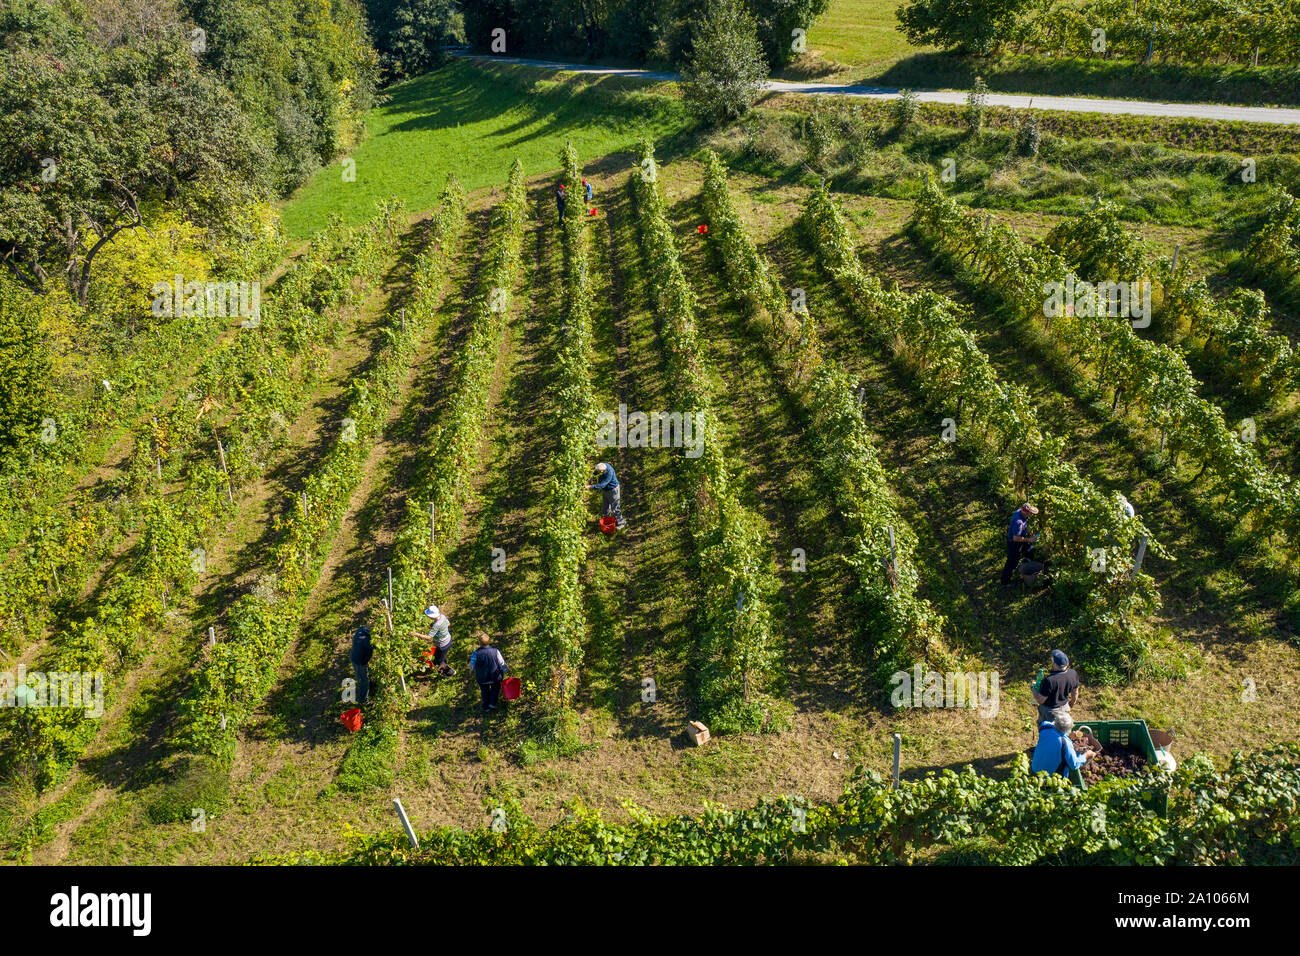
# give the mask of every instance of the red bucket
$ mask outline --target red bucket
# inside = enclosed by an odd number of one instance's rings
[[[517,677],[507,677],[502,683],[502,695],[505,700],[513,700],[518,699],[521,695],[521,680]]]
[[[341,721],[345,727],[349,732],[354,733],[361,729],[363,722],[362,711],[358,708],[354,708],[347,711],[341,715]]]
[[[599,522],[601,531],[606,534],[612,534],[616,531],[617,519],[613,516],[606,516],[600,518]]]

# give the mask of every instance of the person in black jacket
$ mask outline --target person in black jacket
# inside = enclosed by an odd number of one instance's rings
[[[497,709],[497,702],[503,680],[508,668],[499,650],[491,645],[491,639],[486,633],[480,633],[478,637],[480,646],[471,654],[470,665],[480,689],[483,709],[485,713]]]
[[[563,225],[565,219],[566,197],[567,199],[566,185],[562,183],[557,188],[555,195],[560,224]]]
[[[353,666],[356,683],[356,703],[361,704],[368,702],[369,688],[368,666],[373,654],[370,629],[364,624],[356,629],[353,636],[350,657]]]

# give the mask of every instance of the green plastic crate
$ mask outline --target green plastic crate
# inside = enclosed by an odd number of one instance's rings
[[[1076,720],[1075,730],[1087,729],[1104,746],[1115,744],[1133,746],[1145,754],[1149,765],[1157,765],[1157,752],[1145,720]],[[1154,793],[1150,807],[1162,817],[1167,814],[1168,789]],[[1081,789],[1088,789],[1078,769],[1068,775],[1073,784]]]

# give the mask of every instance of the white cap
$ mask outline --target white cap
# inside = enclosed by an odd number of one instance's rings
[[[428,617],[435,619],[440,616],[440,609],[435,605],[431,605],[425,609],[424,614]]]

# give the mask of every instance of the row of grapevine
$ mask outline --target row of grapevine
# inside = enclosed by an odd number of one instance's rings
[[[136,503],[132,542],[87,615],[62,627],[32,670],[45,675],[102,674],[105,706],[124,676],[142,659],[158,632],[169,626],[179,596],[192,590],[205,566],[203,546],[231,511],[231,482],[261,474],[263,461],[225,475],[216,463],[216,453],[206,454],[199,448],[204,437],[191,400],[186,397],[137,434],[137,446],[149,450],[136,456],[123,484]],[[332,306],[351,296],[356,282],[368,287],[378,276],[386,239],[395,232],[397,208],[389,205],[367,225],[355,230],[335,230],[320,259],[328,264],[300,288],[291,276],[284,295],[263,311],[258,325],[226,342],[199,371],[209,395],[227,396],[239,409],[227,426],[237,437],[232,444],[262,455],[279,440],[285,414],[296,414],[317,372],[323,345],[338,334]],[[47,706],[3,709],[0,719],[8,731],[6,759],[45,787],[84,752],[99,727],[98,715],[86,709]],[[169,457],[173,471],[163,470],[162,455]],[[168,492],[169,479],[180,483],[180,489]],[[297,364],[289,359],[297,353],[304,359]],[[152,467],[139,461],[152,456]]]
[[[1164,338],[1183,336],[1200,346],[1241,389],[1266,401],[1275,400],[1292,390],[1300,378],[1300,354],[1295,353],[1287,337],[1269,329],[1268,309],[1262,294],[1255,290],[1239,290],[1225,300],[1216,300],[1209,292],[1205,277],[1193,278],[1185,262],[1180,266],[1168,258],[1152,261],[1139,239],[1121,223],[1118,206],[1105,201],[1081,217],[1060,222],[1043,240],[1044,245],[1060,254],[1076,275],[1095,283],[1103,280],[1147,283],[1153,303],[1159,298],[1157,329]]]
[[[390,315],[381,346],[367,370],[349,383],[346,409],[337,439],[306,479],[291,511],[277,522],[279,538],[269,553],[269,570],[254,589],[237,600],[227,613],[228,638],[205,650],[188,693],[179,703],[181,719],[173,740],[180,751],[226,757],[232,752],[237,731],[246,724],[271,688],[288,647],[297,632],[310,595],[376,441],[382,436],[391,406],[399,396],[411,362],[435,324],[435,309],[425,308],[406,312],[405,321]],[[433,252],[432,265],[444,264],[460,232],[437,237],[450,247]],[[454,182],[445,191],[443,201],[448,207],[464,203],[464,192]],[[464,212],[453,212],[436,220],[449,228],[457,227]]]
[[[372,621],[375,653],[372,662],[372,686],[378,694],[367,712],[368,722],[380,732],[396,726],[401,714],[400,697],[391,691],[402,683],[426,645],[412,642],[408,635],[427,621],[421,612],[431,601],[440,603],[448,578],[447,550],[454,546],[463,512],[472,492],[471,476],[483,470],[481,443],[490,397],[490,387],[522,252],[527,200],[522,165],[516,160],[511,169],[503,201],[494,209],[482,288],[473,304],[469,330],[456,358],[443,419],[430,441],[419,450],[403,522],[398,530],[391,559],[394,604],[392,636],[386,634],[386,621]],[[410,310],[433,313],[446,269],[430,256],[417,270],[415,298]],[[454,216],[465,217],[462,205],[442,205],[439,234],[453,235]],[[374,736],[359,738],[357,747],[370,746]],[[439,534],[431,532],[430,504]],[[450,240],[439,244],[449,251]]]
[[[697,703],[704,721],[718,732],[756,731],[779,719],[781,707],[772,695],[780,649],[774,627],[772,602],[777,589],[766,528],[761,518],[741,503],[731,483],[732,467],[725,454],[695,317],[696,298],[687,281],[664,209],[652,144],[643,141],[639,150],[640,166],[630,181],[638,213],[643,256],[660,319],[660,337],[667,369],[670,395],[682,416],[691,415],[704,430],[702,455],[692,458],[683,455],[676,458],[682,497],[695,548],[698,596],[694,603],[696,617]]]
[[[557,438],[546,518],[541,531],[538,631],[528,643],[528,665],[536,683],[536,695],[551,733],[562,742],[574,736],[569,708],[576,693],[587,630],[580,577],[587,550],[588,518],[586,485],[596,450],[596,411],[590,372],[592,353],[591,285],[587,229],[584,217],[571,211],[563,222],[563,311],[556,324],[558,336],[551,390],[555,419],[552,430]],[[574,201],[583,194],[581,176],[573,144],[566,144],[561,153],[563,182]]]
[[[1162,451],[1167,444],[1176,458],[1183,453],[1199,463],[1235,506],[1254,515],[1259,523],[1287,528],[1295,541],[1296,491],[1291,485],[1265,467],[1252,448],[1227,426],[1221,408],[1198,395],[1198,384],[1182,355],[1167,345],[1139,338],[1127,316],[1104,314],[1111,309],[1052,309],[1047,306],[1047,289],[1055,282],[1069,287],[1072,276],[1060,255],[1048,249],[1030,246],[1004,225],[996,227],[949,199],[931,179],[923,190],[912,220],[916,232],[932,249],[946,254],[975,281],[998,295],[1026,322],[1035,321],[1081,363],[1093,367],[1097,380],[1114,389],[1113,409],[1121,397],[1142,407],[1145,420],[1160,430]]]
[[[1254,269],[1266,275],[1271,275],[1281,285],[1300,277],[1300,202],[1284,188],[1278,187],[1265,210],[1263,223],[1251,239],[1245,253]]]
[[[1139,540],[1146,537],[1150,553],[1165,554],[1138,518],[1127,517],[1121,495],[1104,493],[1065,460],[1065,441],[1047,430],[1024,393],[1003,383],[969,331],[962,327],[965,314],[955,303],[929,290],[914,294],[886,290],[877,278],[864,273],[844,214],[824,189],[811,195],[800,218],[823,266],[849,301],[867,333],[906,362],[935,413],[953,419],[956,442],[970,446],[1019,498],[1032,494],[1041,509],[1039,520],[1058,572],[1058,590],[1080,608],[1074,626],[1088,662],[1090,679],[1108,683],[1154,667],[1154,629],[1149,619],[1160,603],[1153,580],[1144,572],[1132,573]]]
[[[765,314],[771,326],[758,330],[762,340],[784,377],[785,389],[795,397],[806,419],[805,429],[816,449],[815,466],[834,495],[836,508],[850,533],[844,557],[854,569],[861,641],[873,652],[878,678],[885,684],[891,674],[922,662],[939,671],[960,670],[957,658],[943,643],[944,617],[916,592],[921,578],[914,558],[917,536],[899,511],[885,471],[867,433],[849,374],[838,363],[822,355],[816,323],[806,308],[795,312],[768,263],[755,247],[733,205],[723,164],[711,150],[706,153],[702,199],[710,242],[715,243],[733,294],[749,305],[752,319]]]
[[[1009,42],[1023,53],[1031,51],[1050,56],[1097,57],[1184,64],[1233,63],[1247,66],[1300,64],[1300,4],[1294,0],[1180,0],[1178,5],[1146,0],[1047,0],[1030,5],[1017,13],[1007,32]]]
[[[633,807],[624,822],[605,821],[597,810],[579,808],[548,827],[538,824],[514,805],[504,808],[504,820],[469,831],[447,826],[420,833],[418,850],[400,830],[362,837],[349,849],[331,852],[314,851],[255,861],[263,864],[480,866],[487,865],[748,865],[825,862],[888,865],[938,863],[977,865],[1188,865],[1300,863],[1300,838],[1292,820],[1300,795],[1300,748],[1289,745],[1251,754],[1235,753],[1222,770],[1203,754],[1192,755],[1172,774],[1155,770],[1081,790],[1055,775],[1029,773],[1027,757],[1018,754],[1010,776],[997,780],[969,769],[902,782],[897,789],[874,773],[864,775],[833,802],[814,803],[798,797],[765,798],[743,811],[710,805],[699,815],[662,816]],[[1162,816],[1151,807],[1158,795],[1168,793],[1168,813]]]
[[[80,593],[97,567],[130,535],[141,518],[140,502],[159,484],[179,481],[187,469],[206,483],[226,484],[218,466],[222,452],[232,480],[243,482],[259,475],[270,451],[269,440],[282,434],[303,393],[292,367],[306,354],[306,372],[314,374],[322,359],[308,354],[309,348],[337,336],[338,308],[352,293],[355,280],[374,281],[367,271],[377,267],[379,220],[362,231],[345,230],[338,223],[315,237],[304,259],[278,283],[251,328],[242,328],[207,354],[193,374],[191,391],[133,429],[133,450],[126,473],[115,478],[110,495],[84,492],[43,518],[36,518],[21,546],[0,575],[0,643],[17,648],[41,636],[55,621],[54,606]],[[218,451],[218,422],[249,402],[265,408],[252,427],[227,428],[226,444]]]
[[[66,498],[77,481],[110,449],[120,427],[161,403],[164,395],[176,386],[175,370],[193,367],[229,327],[229,319],[204,310],[192,309],[167,319],[154,319],[136,335],[129,350],[99,362],[77,349],[79,369],[76,381],[68,381],[50,404],[37,410],[41,424],[35,435],[22,442],[0,466],[0,555],[8,557],[30,528],[46,528],[50,534],[64,518]],[[276,229],[253,241],[237,240],[252,252],[239,263],[237,274],[228,265],[215,280],[220,282],[251,279],[270,271],[285,255],[284,239]],[[29,291],[0,278],[0,314],[8,313],[27,326],[42,309]]]

